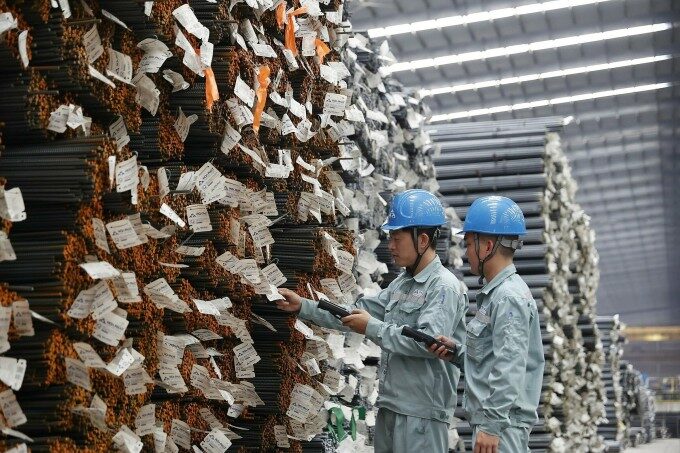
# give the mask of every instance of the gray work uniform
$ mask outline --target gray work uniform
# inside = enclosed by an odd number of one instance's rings
[[[406,325],[433,336],[442,335],[454,338],[457,344],[464,344],[465,332],[465,315],[468,304],[467,296],[457,278],[441,264],[437,256],[415,277],[404,271],[385,289],[374,296],[361,297],[356,303],[356,307],[368,311],[371,316],[366,329],[366,336],[382,348],[379,373],[379,395],[376,404],[379,408],[376,426],[375,452],[448,452],[447,425],[454,413],[457,397],[456,390],[461,371],[455,364],[440,360],[428,350],[426,346],[401,335],[401,328]],[[347,330],[339,321],[326,311],[318,309],[315,301],[303,299],[299,317],[324,327]],[[464,348],[459,348],[458,354],[462,357]]]
[[[481,289],[477,296],[478,313],[467,325],[466,353],[464,363],[466,389],[464,403],[468,419],[476,433],[480,431],[500,437],[500,453],[528,452],[529,432],[537,420],[537,412],[543,379],[544,359],[541,332],[536,304],[527,285],[516,272],[515,265],[509,265]]]

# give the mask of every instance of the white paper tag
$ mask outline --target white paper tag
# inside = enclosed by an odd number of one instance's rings
[[[28,30],[23,30],[18,37],[18,47],[21,60],[24,68],[28,68],[29,64],[29,59],[28,55],[27,46]]]
[[[203,440],[200,445],[206,453],[223,453],[227,451],[230,447],[232,443],[219,429],[213,429]]]
[[[107,49],[109,60],[107,70],[107,75],[111,76],[125,83],[130,84],[132,79],[132,62],[131,57],[123,53],[114,50],[110,48]]]
[[[160,208],[160,212],[178,225],[183,228],[187,225],[177,214],[172,208],[165,203],[163,203]]]
[[[34,331],[30,308],[27,300],[17,300],[12,303],[12,312],[14,325],[16,333],[20,336],[34,336]]]
[[[126,329],[129,323],[130,322],[126,319],[111,312],[105,317],[98,320],[97,322],[92,336],[106,344],[113,346],[117,346],[119,341],[123,338]]]
[[[163,42],[153,38],[146,38],[137,45],[145,54],[140,62],[138,71],[142,73],[157,73],[160,68],[163,64],[165,60],[173,55],[169,49]]]
[[[227,123],[225,127],[225,133],[221,145],[221,150],[223,153],[228,155],[231,150],[240,142],[241,138],[241,134],[237,131],[228,123]]]
[[[6,357],[0,357],[0,380],[12,389],[12,390],[17,391],[21,389],[27,365],[26,359],[18,359]]]
[[[15,427],[23,424],[27,422],[27,419],[17,401],[16,397],[11,389],[8,389],[0,393],[0,408],[9,427]]]
[[[106,368],[108,371],[116,376],[122,375],[134,362],[134,358],[127,348],[124,348],[119,350],[115,357],[107,364]]]
[[[81,387],[89,391],[92,391],[91,383],[87,367],[83,363],[76,359],[75,359],[66,356],[65,361],[67,380],[73,384]]]
[[[128,26],[114,15],[103,8],[100,13],[106,18],[118,25],[124,28],[129,30]]]
[[[90,30],[86,32],[83,36],[83,43],[86,52],[88,56],[88,63],[93,63],[102,55],[104,51],[98,31],[96,24],[94,24]]]
[[[118,249],[125,249],[143,244],[138,235],[131,221],[128,218],[108,223],[106,227],[113,241]]]
[[[174,127],[180,138],[183,143],[186,139],[189,132],[190,126],[198,120],[198,116],[195,114],[193,114],[188,117],[182,111],[181,107],[179,107],[178,117],[174,124]]]
[[[91,368],[105,368],[106,365],[98,354],[90,344],[82,342],[78,342],[73,344],[74,348],[80,359],[86,367]]]
[[[191,448],[191,433],[190,428],[188,424],[178,419],[173,419],[172,422],[171,433],[171,437],[174,442],[181,447],[187,449]]]
[[[248,86],[240,77],[239,75],[236,80],[234,88],[234,94],[240,99],[247,105],[252,108],[254,104],[255,96],[255,91]]]
[[[326,93],[324,100],[323,113],[333,116],[344,116],[345,112],[345,107],[347,99],[347,95],[332,93]]]

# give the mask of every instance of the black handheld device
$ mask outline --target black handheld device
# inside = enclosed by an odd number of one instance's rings
[[[454,347],[453,349],[448,347],[443,343],[437,340],[433,337],[422,332],[414,329],[408,326],[403,326],[401,334],[404,336],[414,339],[414,340],[425,344],[428,346],[435,344],[438,346],[445,346],[448,353],[454,355],[456,354],[456,348]]]
[[[351,314],[352,313],[342,306],[338,305],[326,300],[321,299],[318,303],[318,308],[322,309],[327,311],[337,318],[340,319]]]

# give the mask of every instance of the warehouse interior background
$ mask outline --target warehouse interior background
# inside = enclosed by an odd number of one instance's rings
[[[680,309],[678,305],[680,261],[678,244],[680,205],[679,81],[680,3],[670,0],[547,1],[371,0],[360,2],[351,17],[355,30],[366,30],[370,36],[387,38],[396,60],[391,68],[393,75],[406,86],[423,92],[425,103],[431,108],[433,126],[450,118],[456,121],[482,121],[558,116],[570,119],[562,134],[563,145],[578,185],[577,199],[592,220],[601,267],[597,312],[603,315],[619,314],[623,322],[636,329],[624,355],[649,376],[672,376],[680,373]]]
[[[275,309],[279,286],[294,289],[312,299],[344,303],[381,290],[399,274],[380,229],[391,196],[407,188],[436,191],[448,211],[437,253],[470,290],[469,321],[481,286],[471,274],[455,232],[473,199],[490,193],[514,197],[525,211],[529,233],[515,260],[538,305],[546,366],[536,424],[529,442],[531,452],[680,452],[680,0],[171,0],[144,2],[135,0],[0,1],[0,171],[0,451],[18,453],[230,451],[373,452],[380,348],[361,335],[324,330]],[[472,451],[472,430],[461,405],[465,385],[462,378],[448,448],[455,453]]]

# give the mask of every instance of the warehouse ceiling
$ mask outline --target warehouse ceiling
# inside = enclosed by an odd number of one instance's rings
[[[679,192],[680,68],[680,2],[673,0],[564,0],[543,2],[484,0],[366,0],[354,4],[352,18],[354,29],[388,41],[396,60],[391,67],[393,75],[406,86],[420,90],[432,112],[432,123],[482,121],[559,115],[569,119],[563,134],[563,145],[579,185],[577,199],[592,218],[601,264],[601,280],[598,295],[598,314],[619,314],[629,325],[659,325],[680,324]]]

